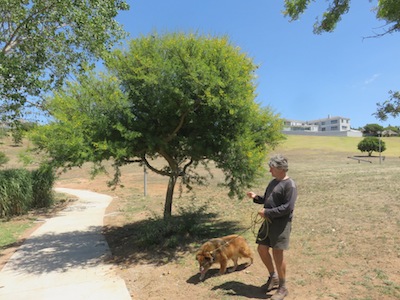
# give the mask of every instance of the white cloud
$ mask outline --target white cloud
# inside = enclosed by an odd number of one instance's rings
[[[373,82],[379,77],[380,77],[381,74],[377,73],[379,74],[374,74],[374,75],[364,81],[364,84],[367,85],[371,84]]]

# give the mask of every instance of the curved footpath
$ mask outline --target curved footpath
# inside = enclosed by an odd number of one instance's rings
[[[56,216],[45,221],[18,249],[0,272],[0,299],[27,300],[67,300],[93,299],[100,300],[132,300],[124,282],[116,273],[111,265],[107,265],[103,260],[111,253],[104,237],[101,233],[103,222],[104,213],[112,198],[109,196],[88,191],[62,188],[57,188],[56,191],[77,196],[79,200],[62,211]]]

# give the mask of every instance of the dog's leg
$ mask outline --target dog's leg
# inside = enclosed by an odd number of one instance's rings
[[[233,257],[232,260],[234,262],[234,266],[231,270],[231,272],[235,272],[237,268],[238,264],[238,258],[237,257]]]
[[[227,258],[225,255],[221,255],[220,262],[220,269],[219,274],[221,275],[226,273],[228,259]]]
[[[201,267],[200,270],[200,281],[204,280],[206,274],[210,267],[211,266],[207,266],[205,267]]]
[[[250,261],[246,263],[246,267],[248,267],[253,264],[253,257],[251,253],[249,256],[246,257],[250,259]]]
[[[250,260],[246,265],[246,267],[247,267],[253,264],[253,258],[251,255]]]
[[[205,276],[206,272],[201,272],[200,275],[200,279],[199,277],[200,281],[203,281]]]
[[[246,266],[247,267],[253,264],[253,255],[250,249],[251,248],[246,247],[242,249],[241,249],[240,253],[242,257],[245,257],[250,259],[250,262],[247,263]]]

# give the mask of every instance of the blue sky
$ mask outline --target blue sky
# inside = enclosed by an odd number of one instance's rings
[[[320,0],[313,3],[300,20],[291,22],[281,14],[284,8],[283,1],[271,0],[168,0],[128,0],[131,7],[129,12],[121,12],[117,19],[130,34],[130,39],[156,32],[196,32],[203,34],[218,36],[228,36],[232,44],[239,47],[259,65],[257,72],[257,101],[263,106],[269,106],[283,118],[307,121],[332,116],[340,116],[350,118],[352,128],[358,128],[370,123],[377,123],[383,126],[391,125],[400,126],[400,119],[389,119],[385,122],[379,121],[372,115],[377,109],[376,103],[388,99],[388,90],[400,90],[400,60],[398,56],[400,52],[400,33],[385,36],[378,38],[364,38],[380,32],[384,23],[377,20],[372,9],[377,1],[360,0],[352,2],[351,8],[338,25],[334,33],[315,35],[312,31],[315,20],[326,8],[329,2]]]

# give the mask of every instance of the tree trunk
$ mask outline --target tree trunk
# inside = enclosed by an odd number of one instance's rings
[[[172,206],[174,189],[177,179],[177,177],[175,176],[170,176],[166,196],[164,210],[164,221],[172,216]]]

